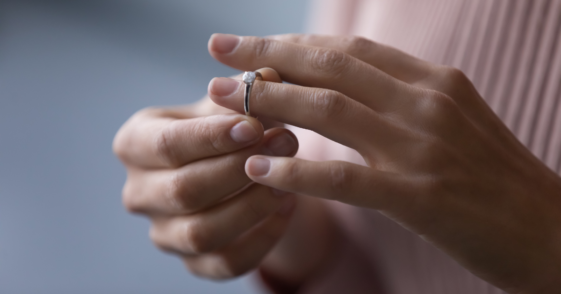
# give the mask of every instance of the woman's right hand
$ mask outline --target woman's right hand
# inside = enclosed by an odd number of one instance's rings
[[[212,279],[223,279],[238,276],[258,266],[264,257],[283,235],[296,202],[295,197],[252,182],[246,175],[244,167],[246,161],[251,155],[262,154],[281,156],[294,156],[298,148],[297,138],[285,128],[274,128],[264,131],[262,124],[255,118],[233,113],[215,105],[207,98],[198,103],[187,106],[167,108],[151,108],[140,111],[134,115],[121,127],[114,140],[114,151],[127,168],[127,179],[123,191],[123,203],[129,211],[148,216],[152,222],[150,237],[159,248],[179,255],[194,274]],[[274,70],[260,70],[265,80],[281,82]]]

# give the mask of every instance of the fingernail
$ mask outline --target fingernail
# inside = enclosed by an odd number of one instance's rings
[[[293,137],[286,133],[282,133],[282,134],[269,140],[265,145],[265,146],[273,155],[278,156],[287,156],[294,152],[297,146],[297,142],[295,141]]]
[[[227,54],[233,52],[235,48],[236,48],[240,41],[240,39],[238,36],[226,34],[214,34],[211,40],[211,50],[221,54]]]
[[[283,203],[280,207],[277,212],[277,214],[281,216],[285,216],[289,215],[293,212],[296,202],[296,200],[294,196],[292,197],[287,197],[285,198]]]
[[[247,121],[243,120],[245,121],[240,122],[233,127],[230,131],[230,135],[233,140],[238,143],[247,143],[256,140],[258,137],[258,133],[254,127]]]
[[[247,168],[247,172],[252,176],[262,176],[266,175],[269,171],[270,167],[270,162],[268,159],[260,157],[253,157],[249,159],[249,160]]]
[[[240,82],[236,80],[228,78],[214,78],[211,82],[209,86],[209,92],[218,96],[223,96],[223,97],[232,95],[238,88],[240,84]]]

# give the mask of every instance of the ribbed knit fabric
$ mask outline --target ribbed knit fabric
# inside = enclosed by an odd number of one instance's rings
[[[462,69],[474,83],[481,94],[514,133],[534,154],[555,171],[561,171],[561,0],[315,0],[310,31],[314,33],[358,35],[391,45],[416,56],[437,63],[450,65]],[[339,204],[333,204],[341,225],[346,231],[352,254],[342,254],[333,267],[301,288],[300,293],[342,293],[343,288],[353,289],[351,293],[424,294],[493,294],[503,292],[473,275],[435,247],[375,211]],[[315,160],[343,160],[363,162],[356,152],[311,132],[293,128],[301,143],[300,157]]]
[[[436,63],[450,65],[461,69],[468,75],[482,95],[506,124],[534,154],[555,171],[561,172],[561,0],[323,0],[316,0],[313,6],[311,31],[315,33],[358,35],[393,46],[413,55]]]

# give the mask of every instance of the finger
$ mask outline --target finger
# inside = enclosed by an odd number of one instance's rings
[[[375,67],[395,78],[411,84],[423,79],[434,72],[435,66],[431,63],[415,57],[395,48],[361,37],[353,36],[335,36],[321,35],[299,34],[272,35],[269,38],[280,41],[303,45],[333,49],[343,52]]]
[[[407,84],[395,79],[374,67],[349,55],[337,50],[302,45],[255,37],[240,37],[232,35],[214,34],[209,41],[209,51],[214,58],[227,65],[242,70],[249,70],[265,66],[275,68],[283,79],[288,82],[306,86],[331,89],[342,93],[378,111],[390,111],[408,101],[414,92]]]
[[[171,215],[190,214],[210,207],[234,195],[248,187],[251,182],[244,172],[245,160],[252,155],[259,154],[282,156],[293,156],[298,151],[298,141],[292,132],[283,128],[275,128],[267,131],[262,142],[250,148],[244,149],[234,153],[201,160],[195,162],[176,170],[131,170],[123,191],[123,201],[129,211],[153,216],[158,215]]]
[[[279,75],[277,71],[271,68],[267,67],[263,68],[256,70],[257,72],[261,73],[262,77],[263,80],[277,83],[282,83],[282,80]],[[239,75],[240,78],[243,75]]]
[[[357,206],[383,210],[390,209],[398,204],[406,206],[406,202],[410,201],[414,191],[412,182],[403,176],[379,171],[366,167],[341,161],[314,162],[293,158],[258,156],[253,156],[246,161],[245,171],[254,182],[288,192],[336,200]]]
[[[265,67],[267,68],[262,68],[257,70],[257,72],[260,72],[262,76],[262,80],[277,83],[282,83],[282,81],[279,75],[274,69]],[[283,127],[282,123],[270,119],[265,117],[260,117],[262,118],[258,118],[262,123],[266,130],[267,129],[275,127]],[[242,75],[239,75],[238,81],[239,80],[241,80]]]
[[[162,117],[169,116],[177,118],[190,118],[208,116],[220,114],[230,114],[233,112],[226,108],[221,107],[213,103],[209,103],[209,97],[205,96],[204,98],[193,104],[178,106],[174,106],[173,108],[155,109],[159,112],[163,112]],[[262,80],[267,81],[281,83],[282,81],[276,71],[271,68],[263,68],[256,70],[262,74]],[[231,76],[232,79],[242,80],[243,73]],[[261,121],[267,130],[269,122]]]
[[[172,218],[156,221],[151,230],[151,238],[158,247],[167,251],[188,255],[207,253],[227,245],[271,215],[283,208],[284,203],[293,202],[292,195],[276,195],[271,188],[260,185],[254,185],[243,193],[211,209],[192,215]]]
[[[290,217],[297,202],[285,203],[282,209],[258,225],[246,234],[242,236],[231,245],[219,251],[194,257],[185,257],[184,262],[191,272],[207,278],[219,280],[228,279],[240,276],[257,267],[270,250],[275,246],[282,236],[289,223]]]
[[[473,118],[474,123],[483,125],[483,129],[488,129],[491,125],[496,124],[496,119],[484,124],[480,121],[485,117],[495,117],[483,99],[472,99],[479,96],[469,79],[460,71],[454,68],[437,65],[410,55],[393,47],[378,43],[362,37],[352,36],[338,36],[295,34],[269,36],[270,39],[304,45],[334,49],[345,53],[365,62],[402,81],[417,87],[439,91],[448,95],[460,105],[464,113]],[[492,115],[483,116],[482,113],[488,113]]]
[[[254,118],[241,115],[218,115],[189,119],[181,119],[154,117],[142,112],[130,119],[121,129],[116,136],[114,143],[114,150],[121,160],[130,165],[143,167],[162,168],[177,167],[199,159],[229,153],[241,149],[257,142],[262,138],[263,128],[260,122]]]
[[[365,144],[366,140],[379,139],[385,142],[384,146],[391,147],[389,142],[397,142],[405,133],[398,129],[400,125],[390,122],[382,116],[374,111],[336,91],[285,84],[280,84],[258,81],[254,83],[250,100],[252,112],[261,117],[262,116],[307,129],[315,131],[328,138],[361,152],[372,149],[370,144]],[[209,96],[217,104],[237,111],[242,113],[244,87],[241,82],[226,78],[214,78],[209,85]],[[378,147],[383,147],[380,143]]]
[[[114,140],[114,151],[125,163],[145,167],[174,167],[205,156],[207,154],[216,155],[210,152],[214,148],[206,149],[202,146],[205,152],[200,155],[187,153],[183,145],[175,148],[174,144],[181,144],[189,139],[181,135],[190,135],[189,126],[198,126],[201,133],[206,128],[211,128],[215,125],[219,125],[224,129],[242,122],[245,117],[235,116],[216,116],[216,114],[227,114],[208,103],[199,103],[194,107],[181,106],[170,108],[149,108],[138,112],[120,129]],[[231,130],[230,136],[234,142],[234,144],[223,135],[222,141],[211,137],[201,142],[216,142],[216,146],[223,146],[228,150],[234,151],[252,143],[247,141],[252,134],[245,123]],[[274,69],[265,67],[257,70],[261,74],[264,81],[282,83],[280,77]],[[262,127],[253,118],[246,119],[257,131],[260,136]],[[199,117],[198,121],[185,122],[189,118]],[[241,80],[242,73],[232,77]],[[212,135],[221,136],[220,132],[211,132]],[[216,118],[206,119],[201,117],[214,116]],[[172,133],[178,133],[173,138],[169,138]],[[173,120],[177,126],[171,127]],[[193,134],[198,130],[190,130]],[[167,154],[172,154],[170,159]],[[271,124],[269,121],[263,124]],[[166,138],[166,132],[170,133]],[[183,121],[178,124],[178,120]],[[259,136],[255,140],[259,140]]]

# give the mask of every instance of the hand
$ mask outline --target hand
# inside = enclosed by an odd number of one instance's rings
[[[443,250],[476,275],[512,293],[553,293],[561,287],[561,253],[559,228],[561,224],[561,180],[526,149],[503,124],[486,104],[469,81],[459,70],[428,63],[391,48],[360,38],[290,35],[262,38],[215,34],[209,44],[211,55],[222,63],[241,70],[249,70],[267,65],[276,69],[282,78],[295,85],[264,82],[257,82],[254,86],[250,103],[255,114],[311,130],[358,151],[369,166],[362,166],[344,162],[312,162],[294,158],[252,156],[246,163],[246,172],[253,181],[282,190],[329,199],[378,210]],[[216,78],[210,83],[211,99],[220,105],[241,112],[243,89],[239,82],[225,78]]]
[[[146,215],[153,221],[150,236],[155,244],[163,250],[177,254],[182,257],[189,269],[197,275],[213,279],[223,279],[238,276],[256,267],[283,234],[295,205],[295,197],[259,184],[253,184],[244,171],[245,160],[251,155],[264,154],[283,156],[293,156],[298,148],[298,142],[291,132],[283,128],[275,128],[264,131],[260,122],[254,118],[236,114],[205,99],[197,104],[181,107],[142,110],[129,119],[115,137],[114,151],[126,166],[128,177],[123,192],[124,205],[132,212]],[[278,75],[271,69],[260,70],[265,80],[280,82]]]

